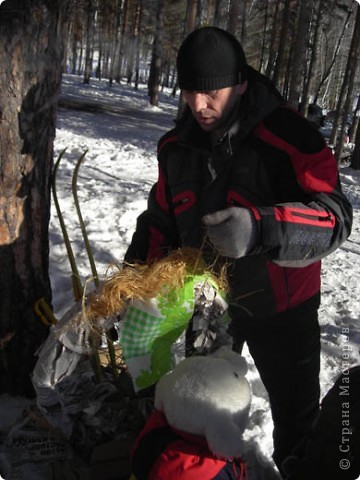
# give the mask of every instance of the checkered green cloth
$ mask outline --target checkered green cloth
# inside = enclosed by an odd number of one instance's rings
[[[171,351],[171,347],[186,329],[194,311],[195,299],[195,284],[208,281],[208,275],[189,275],[184,280],[182,288],[176,288],[147,301],[134,301],[128,308],[123,319],[123,328],[121,336],[121,341],[124,357],[130,374],[133,380],[135,390],[145,388],[157,382],[162,376],[173,368],[174,364]]]
[[[144,355],[150,351],[155,338],[159,336],[161,330],[160,321],[159,323],[160,317],[147,313],[141,309],[141,303],[139,306],[131,305],[128,307],[125,318],[124,329],[122,333],[122,344],[123,348],[126,353],[126,358],[130,358]]]

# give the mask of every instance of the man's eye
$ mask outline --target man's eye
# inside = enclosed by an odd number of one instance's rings
[[[200,91],[196,91],[182,90],[183,96],[188,97],[190,97],[199,94],[213,99],[214,98],[217,96],[218,90]]]
[[[206,95],[212,98],[216,97],[217,93],[217,90],[210,90],[212,91],[208,91],[204,92]]]

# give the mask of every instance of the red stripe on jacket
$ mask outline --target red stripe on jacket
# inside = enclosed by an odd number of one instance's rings
[[[274,207],[275,219],[281,222],[286,222],[302,224],[328,228],[334,228],[336,221],[335,216],[328,212],[323,212],[318,210],[314,210],[304,209],[293,207]]]
[[[158,171],[158,181],[157,181],[155,197],[156,201],[160,207],[165,213],[169,213],[169,206],[166,200],[166,184],[165,175],[159,164]]]
[[[232,190],[229,190],[227,194],[227,202],[230,206],[234,201],[243,206],[251,210],[256,220],[261,220],[261,217],[258,211],[253,204],[237,192]]]
[[[300,151],[294,146],[290,144],[283,139],[274,134],[261,122],[255,130],[255,135],[267,143],[287,153],[290,158],[300,184],[306,193],[314,193],[318,192],[331,193],[337,184],[338,172],[336,161],[329,147],[324,147],[321,151],[316,153],[306,154]]]
[[[167,137],[165,138],[160,142],[159,142],[157,151],[157,155],[159,155],[161,151],[166,144],[175,142],[177,140],[177,136],[174,135],[174,136]]]

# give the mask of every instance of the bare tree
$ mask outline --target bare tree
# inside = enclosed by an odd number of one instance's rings
[[[72,11],[72,18],[70,23],[69,34],[69,47],[71,47],[70,53],[71,57],[69,60],[71,60],[71,73],[76,75],[79,69],[81,61],[79,53],[81,54],[82,49],[81,48],[84,27],[82,19],[83,17],[83,6],[82,2],[76,2]]]
[[[197,0],[188,0],[187,5],[187,10],[185,20],[185,34],[187,34],[191,32],[191,31],[195,29],[197,17],[197,10],[198,4]]]
[[[312,0],[301,0],[299,8],[299,14],[297,28],[294,37],[294,46],[290,69],[291,73],[288,100],[290,105],[296,109],[298,108],[301,99],[301,95],[304,79],[306,78],[307,68],[307,47],[309,39],[309,33],[310,19],[312,8],[311,9]]]
[[[157,0],[157,4],[156,19],[152,54],[149,78],[148,83],[148,92],[150,100],[150,104],[154,106],[158,105],[159,90],[160,84],[160,78],[162,62],[163,41],[164,31],[164,10],[165,4],[164,0]]]
[[[263,30],[262,37],[263,35],[261,46],[261,54],[260,56],[258,70],[260,71],[264,71],[265,55],[267,40],[267,33],[269,22],[269,18],[270,6],[268,2],[265,2],[265,9],[263,25]]]
[[[279,85],[280,83],[281,72],[286,68],[286,45],[288,44],[289,40],[288,34],[289,28],[290,6],[291,0],[285,0],[285,3],[282,16],[281,32],[279,45],[278,48],[275,66],[274,67],[273,80],[276,85]]]
[[[276,0],[275,9],[272,26],[271,33],[270,45],[269,50],[269,56],[266,69],[266,75],[271,78],[273,77],[275,64],[276,60],[277,47],[277,39],[278,25],[280,12],[280,8],[281,0]]]
[[[360,129],[359,124],[357,130],[357,131],[355,139],[355,148],[352,154],[351,159],[351,165],[350,163],[351,168],[358,170],[360,170]]]
[[[139,75],[140,39],[140,28],[142,13],[142,5],[140,0],[136,0],[134,4],[133,20],[132,22],[131,31],[129,35],[128,50],[127,73],[127,83],[130,84],[133,78],[134,73],[137,80],[135,78],[135,83],[137,86]]]
[[[0,110],[1,114],[0,133],[0,346],[1,350],[0,373],[0,390],[18,394],[32,394],[30,375],[36,359],[34,353],[47,336],[48,329],[34,312],[35,303],[41,299],[51,304],[51,290],[48,270],[49,262],[48,228],[50,213],[50,183],[53,161],[53,145],[57,105],[57,97],[60,85],[65,33],[64,16],[68,6],[68,1],[19,0],[3,2],[0,7]]]
[[[322,90],[327,83],[333,71],[335,63],[338,57],[340,47],[344,45],[345,32],[347,31],[352,15],[352,9],[347,7],[347,4],[341,5],[340,11],[345,13],[345,17],[343,21],[339,17],[339,7],[335,1],[330,2],[326,1],[323,5],[325,11],[322,16],[321,27],[323,31],[330,32],[329,36],[334,37],[335,41],[331,42],[325,37],[327,48],[323,49],[322,54],[324,61],[325,68],[321,69],[318,65],[318,69],[321,73],[321,78],[314,97],[314,102],[317,103]],[[330,19],[334,21],[339,26],[336,28],[330,28]]]
[[[115,77],[116,79],[116,74],[119,70],[119,57],[121,37],[121,32],[120,28],[121,22],[121,8],[122,4],[121,0],[116,0],[115,19],[115,27],[113,33],[112,45],[111,60],[111,64],[109,78],[109,83],[111,86]]]
[[[246,40],[247,34],[247,20],[248,16],[249,0],[244,0],[241,2],[240,17],[241,30],[240,33],[240,42],[244,45]]]
[[[302,113],[306,116],[308,115],[308,110],[310,98],[315,78],[316,69],[315,68],[318,62],[319,44],[320,43],[321,21],[323,8],[323,4],[324,0],[318,0],[318,4],[313,20],[312,24],[314,25],[313,32],[313,38],[311,44],[311,53],[306,81],[305,81],[303,93],[302,98],[302,105],[301,109]]]
[[[221,1],[219,0],[215,0],[215,2],[213,12],[213,25],[217,27],[220,27],[221,17]]]
[[[236,36],[237,32],[239,28],[239,20],[240,6],[240,2],[237,1],[239,0],[233,0],[230,2],[229,17],[229,26],[228,28],[229,32]]]
[[[93,48],[95,32],[95,26],[96,0],[87,0],[87,8],[86,13],[87,17],[86,34],[86,45],[85,62],[85,66],[84,83],[87,84],[89,83],[93,67]]]
[[[142,18],[143,9],[142,4],[142,0],[138,0],[137,3],[134,31],[135,51],[135,89],[138,89],[140,78],[140,47],[141,43],[140,42],[140,38]]]
[[[359,127],[360,121],[360,95],[359,93],[357,100],[355,109],[353,113],[352,123],[351,126],[349,134],[349,140],[351,143],[355,143],[356,134]]]
[[[335,154],[339,162],[341,157],[343,148],[343,140],[347,126],[347,118],[351,108],[352,101],[354,98],[353,91],[357,69],[359,63],[358,59],[360,54],[360,7],[356,6],[357,11],[349,53],[344,77],[338,104],[337,114],[334,120],[333,128],[331,136],[331,142],[336,145],[336,150]],[[340,132],[338,132],[339,123],[341,123]],[[336,141],[338,136],[340,141]]]
[[[297,107],[300,97],[304,115],[309,101],[317,102],[324,108],[334,108],[338,98],[345,68],[342,51],[348,47],[347,28],[354,20],[350,6],[357,3],[353,0],[265,0],[231,0],[224,2],[217,0],[172,0],[164,3],[163,33],[154,30],[157,20],[158,0],[77,0],[75,9],[80,13],[73,16],[70,34],[71,43],[72,71],[80,64],[84,74],[83,57],[87,58],[85,79],[89,78],[92,65],[91,57],[94,37],[88,27],[95,21],[96,43],[99,73],[109,77],[110,83],[125,76],[137,86],[139,79],[147,83],[155,65],[148,60],[153,57],[154,35],[162,37],[162,53],[157,62],[161,67],[158,72],[160,85],[174,85],[173,94],[177,90],[175,70],[175,52],[185,35],[201,25],[214,25],[227,29],[238,37],[243,45],[250,64],[270,77],[292,104]]]
[[[122,13],[121,25],[120,36],[120,41],[119,39],[120,46],[118,49],[118,56],[116,59],[117,70],[116,79],[117,82],[121,82],[120,81],[125,63],[124,60],[126,48],[126,40],[128,32],[130,28],[129,26],[130,8],[130,0],[124,0],[123,4]]]

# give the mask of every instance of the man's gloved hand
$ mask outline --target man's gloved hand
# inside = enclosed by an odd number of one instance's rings
[[[225,257],[238,258],[244,256],[251,251],[256,244],[257,240],[257,232],[256,221],[250,210],[246,208],[236,207],[232,207],[203,216],[203,221],[207,228],[208,237],[218,253]]]

